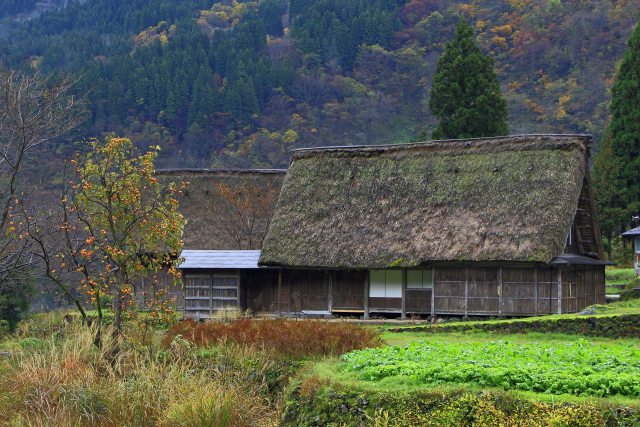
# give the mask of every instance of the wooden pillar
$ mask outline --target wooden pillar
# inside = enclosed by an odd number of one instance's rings
[[[498,270],[498,300],[499,298],[498,305],[498,314],[501,318],[502,314],[503,296],[503,269],[501,265]]]
[[[328,271],[328,281],[329,279],[328,286],[328,310],[330,314],[332,313],[333,305],[333,282],[334,272],[332,271]]]
[[[369,319],[369,305],[370,283],[370,273],[368,269],[365,274],[364,289],[364,319],[367,320]]]
[[[435,316],[435,292],[436,282],[435,267],[433,267],[432,270],[432,281],[433,283],[431,295],[431,314],[432,320]]]
[[[282,303],[281,298],[282,278],[282,270],[281,268],[278,272],[278,286],[277,290],[278,308],[278,317],[282,317],[282,309],[281,305]]]
[[[584,303],[584,307],[581,307],[580,310],[581,310],[587,306],[592,305],[590,302],[589,298],[587,285],[586,280],[586,265],[583,265],[582,268],[581,281],[581,285],[583,289],[584,300],[583,305]]]
[[[401,319],[406,319],[406,299],[407,277],[407,270],[403,268],[402,273],[402,291],[401,312]]]
[[[241,274],[239,269],[237,269],[236,272],[236,281],[237,285],[236,300],[236,305],[238,310],[242,311],[241,302]]]
[[[213,285],[214,281],[213,272],[211,272],[209,276],[209,296],[210,294],[209,301],[209,317],[211,318],[213,314],[213,293],[214,293],[213,289]]]
[[[538,295],[539,291],[538,289],[539,285],[538,278],[538,266],[534,267],[534,299],[535,297],[534,304],[534,314],[537,315],[539,311],[539,306]]]
[[[468,316],[468,285],[469,287],[468,278],[469,274],[468,273],[468,267],[469,266],[465,265],[465,269],[464,296],[464,313],[465,317]]]
[[[558,266],[557,279],[557,292],[558,308],[557,312],[558,314],[562,314],[562,268]]]

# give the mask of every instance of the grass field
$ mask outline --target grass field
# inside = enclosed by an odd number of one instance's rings
[[[618,339],[551,333],[503,334],[478,330],[459,332],[440,331],[436,334],[409,329],[403,332],[393,332],[397,325],[370,326],[381,329],[384,347],[353,352],[339,358],[326,359],[315,364],[310,372],[335,383],[344,384],[355,390],[385,390],[405,393],[413,391],[463,388],[474,392],[501,389],[534,401],[598,402],[604,405],[613,404],[640,408],[640,360],[640,338]],[[640,299],[618,302],[599,307],[598,314],[589,317],[603,317],[640,313]],[[570,314],[521,319],[489,320],[475,323],[496,323],[527,322],[542,319],[566,319],[585,316]]]
[[[633,281],[636,277],[635,270],[632,268],[613,268],[611,267],[606,269],[605,274],[605,281],[607,285],[614,284],[628,284]]]

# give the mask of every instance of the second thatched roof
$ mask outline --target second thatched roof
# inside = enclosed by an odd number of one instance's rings
[[[294,267],[343,268],[377,268],[412,267],[439,261],[519,261],[547,263],[563,252],[569,231],[577,211],[581,191],[588,182],[587,162],[591,137],[581,135],[525,135],[521,136],[468,140],[444,141],[397,145],[300,150],[295,153],[285,178],[274,216],[263,244],[260,264]]]
[[[184,215],[187,221],[184,232],[185,249],[194,250],[226,250],[259,249],[273,212],[285,171],[280,169],[253,169],[249,170],[229,169],[174,169],[157,171],[157,176],[162,184],[187,182],[186,189],[178,199],[180,212]],[[230,205],[221,192],[221,188],[227,189],[231,198],[237,197],[238,204]],[[246,222],[255,222],[251,228],[246,228]],[[252,198],[261,200],[248,200]]]

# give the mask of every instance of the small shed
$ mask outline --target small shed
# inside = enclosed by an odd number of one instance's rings
[[[184,298],[183,311],[184,317],[200,319],[212,317],[216,312],[227,310],[245,310],[249,309],[255,312],[274,311],[270,304],[265,306],[264,301],[271,301],[277,287],[277,271],[269,268],[258,267],[259,250],[185,250],[179,255],[184,260],[180,266],[184,280]]]
[[[623,237],[628,238],[633,240],[634,244],[634,267],[637,275],[640,275],[640,226],[630,230],[622,234]]]
[[[184,316],[194,318],[209,318],[216,312],[221,310],[240,309],[246,307],[247,285],[251,280],[259,277],[261,273],[258,266],[260,250],[184,250],[181,254],[183,262],[180,266],[184,279]]]

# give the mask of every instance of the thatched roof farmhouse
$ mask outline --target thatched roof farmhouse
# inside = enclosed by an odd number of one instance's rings
[[[314,148],[295,151],[264,239],[258,264],[249,269],[228,262],[230,253],[212,253],[211,257],[225,259],[224,268],[198,268],[199,263],[186,264],[194,267],[186,270],[186,311],[202,318],[229,307],[281,314],[324,315],[346,313],[367,317],[372,313],[435,315],[486,315],[515,316],[578,311],[588,305],[604,302],[604,264],[590,184],[588,163],[591,137],[583,135],[525,135],[508,137],[416,143],[398,145]],[[216,233],[208,219],[215,208],[197,208],[206,213],[194,232]],[[202,193],[192,200],[199,203]]]

